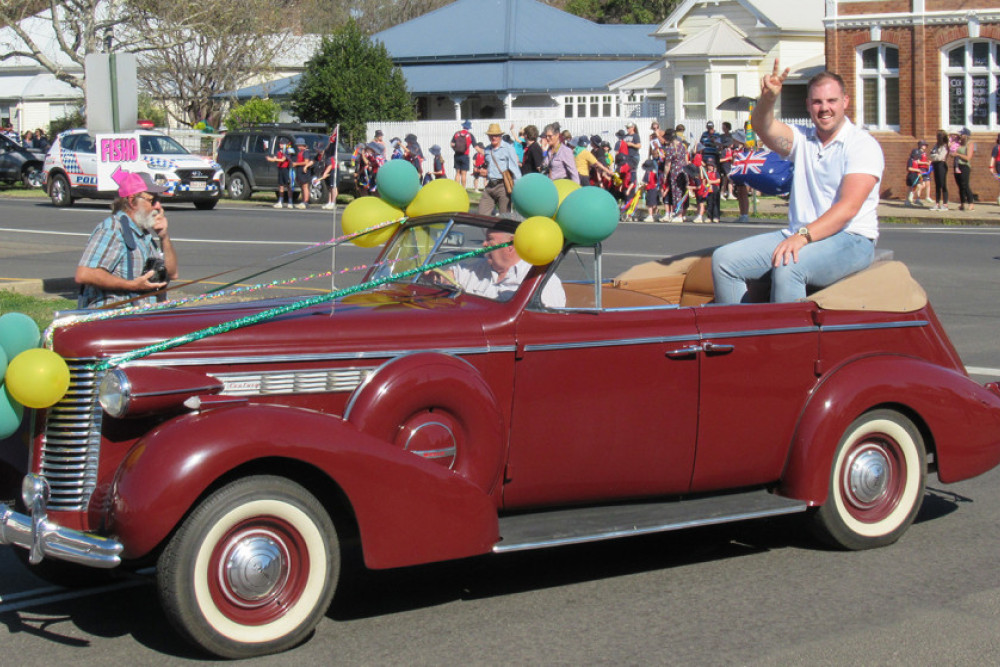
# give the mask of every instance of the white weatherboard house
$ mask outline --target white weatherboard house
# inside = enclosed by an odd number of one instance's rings
[[[759,95],[761,76],[771,68],[776,57],[792,71],[779,101],[778,113],[785,119],[805,118],[805,84],[811,76],[825,68],[824,2],[816,0],[684,0],[656,29],[653,35],[664,42],[663,53],[657,61],[610,82],[610,90],[625,94],[643,94],[649,103],[659,101],[662,105],[657,114],[669,123],[684,121],[692,131],[694,120],[741,122],[747,117],[746,113],[716,111],[716,107],[724,100],[740,95],[755,98]]]

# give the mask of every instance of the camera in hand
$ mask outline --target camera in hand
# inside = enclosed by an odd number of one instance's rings
[[[150,277],[150,282],[155,282],[159,283],[168,282],[167,274],[164,259],[160,257],[153,256],[147,258],[143,268],[143,274],[153,271],[153,276]]]

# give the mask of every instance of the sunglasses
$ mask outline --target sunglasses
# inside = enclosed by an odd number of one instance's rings
[[[154,205],[161,202],[161,198],[158,194],[148,193],[148,196],[136,195],[139,198],[145,200],[151,204]]]

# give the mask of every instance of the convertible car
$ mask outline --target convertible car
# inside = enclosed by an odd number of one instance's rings
[[[892,544],[907,530],[921,506],[929,472],[947,484],[979,475],[1000,463],[1000,387],[972,382],[921,288],[899,261],[883,261],[797,303],[713,305],[709,250],[637,265],[616,276],[604,275],[601,246],[569,246],[547,267],[532,267],[517,289],[494,299],[465,292],[443,276],[448,261],[480,248],[495,219],[463,214],[410,219],[397,231],[367,275],[368,287],[301,310],[282,312],[283,300],[182,308],[74,324],[80,313],[67,313],[55,322],[51,346],[72,366],[71,392],[54,407],[37,413],[21,501],[0,505],[0,542],[16,545],[44,577],[77,579],[85,567],[113,569],[153,564],[165,613],[182,635],[215,656],[242,657],[281,651],[304,640],[324,615],[339,583],[343,549],[357,548],[368,568],[387,568],[803,512],[818,535],[835,548],[862,549]],[[546,307],[540,294],[558,277],[566,305]],[[101,363],[118,355],[186,335],[185,343]],[[248,317],[251,326],[223,332],[217,325]]]

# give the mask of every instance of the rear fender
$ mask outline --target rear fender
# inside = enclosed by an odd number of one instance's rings
[[[357,520],[366,564],[372,568],[389,568],[464,557],[488,552],[499,538],[496,505],[485,493],[449,470],[363,433],[337,417],[289,407],[252,405],[221,409],[180,417],[164,424],[135,444],[118,471],[113,492],[110,529],[124,544],[127,559],[146,555],[164,540],[211,485],[232,470],[256,460],[282,458],[303,462],[324,472],[346,495]]]
[[[833,371],[816,389],[804,409],[795,433],[780,487],[783,495],[820,505],[826,502],[834,452],[846,429],[855,418],[877,406],[901,406],[921,420],[932,440],[925,445],[934,448],[939,478],[942,482],[951,483],[981,474],[1000,464],[1000,397],[958,372],[918,359],[896,356],[877,356],[852,362]]]

